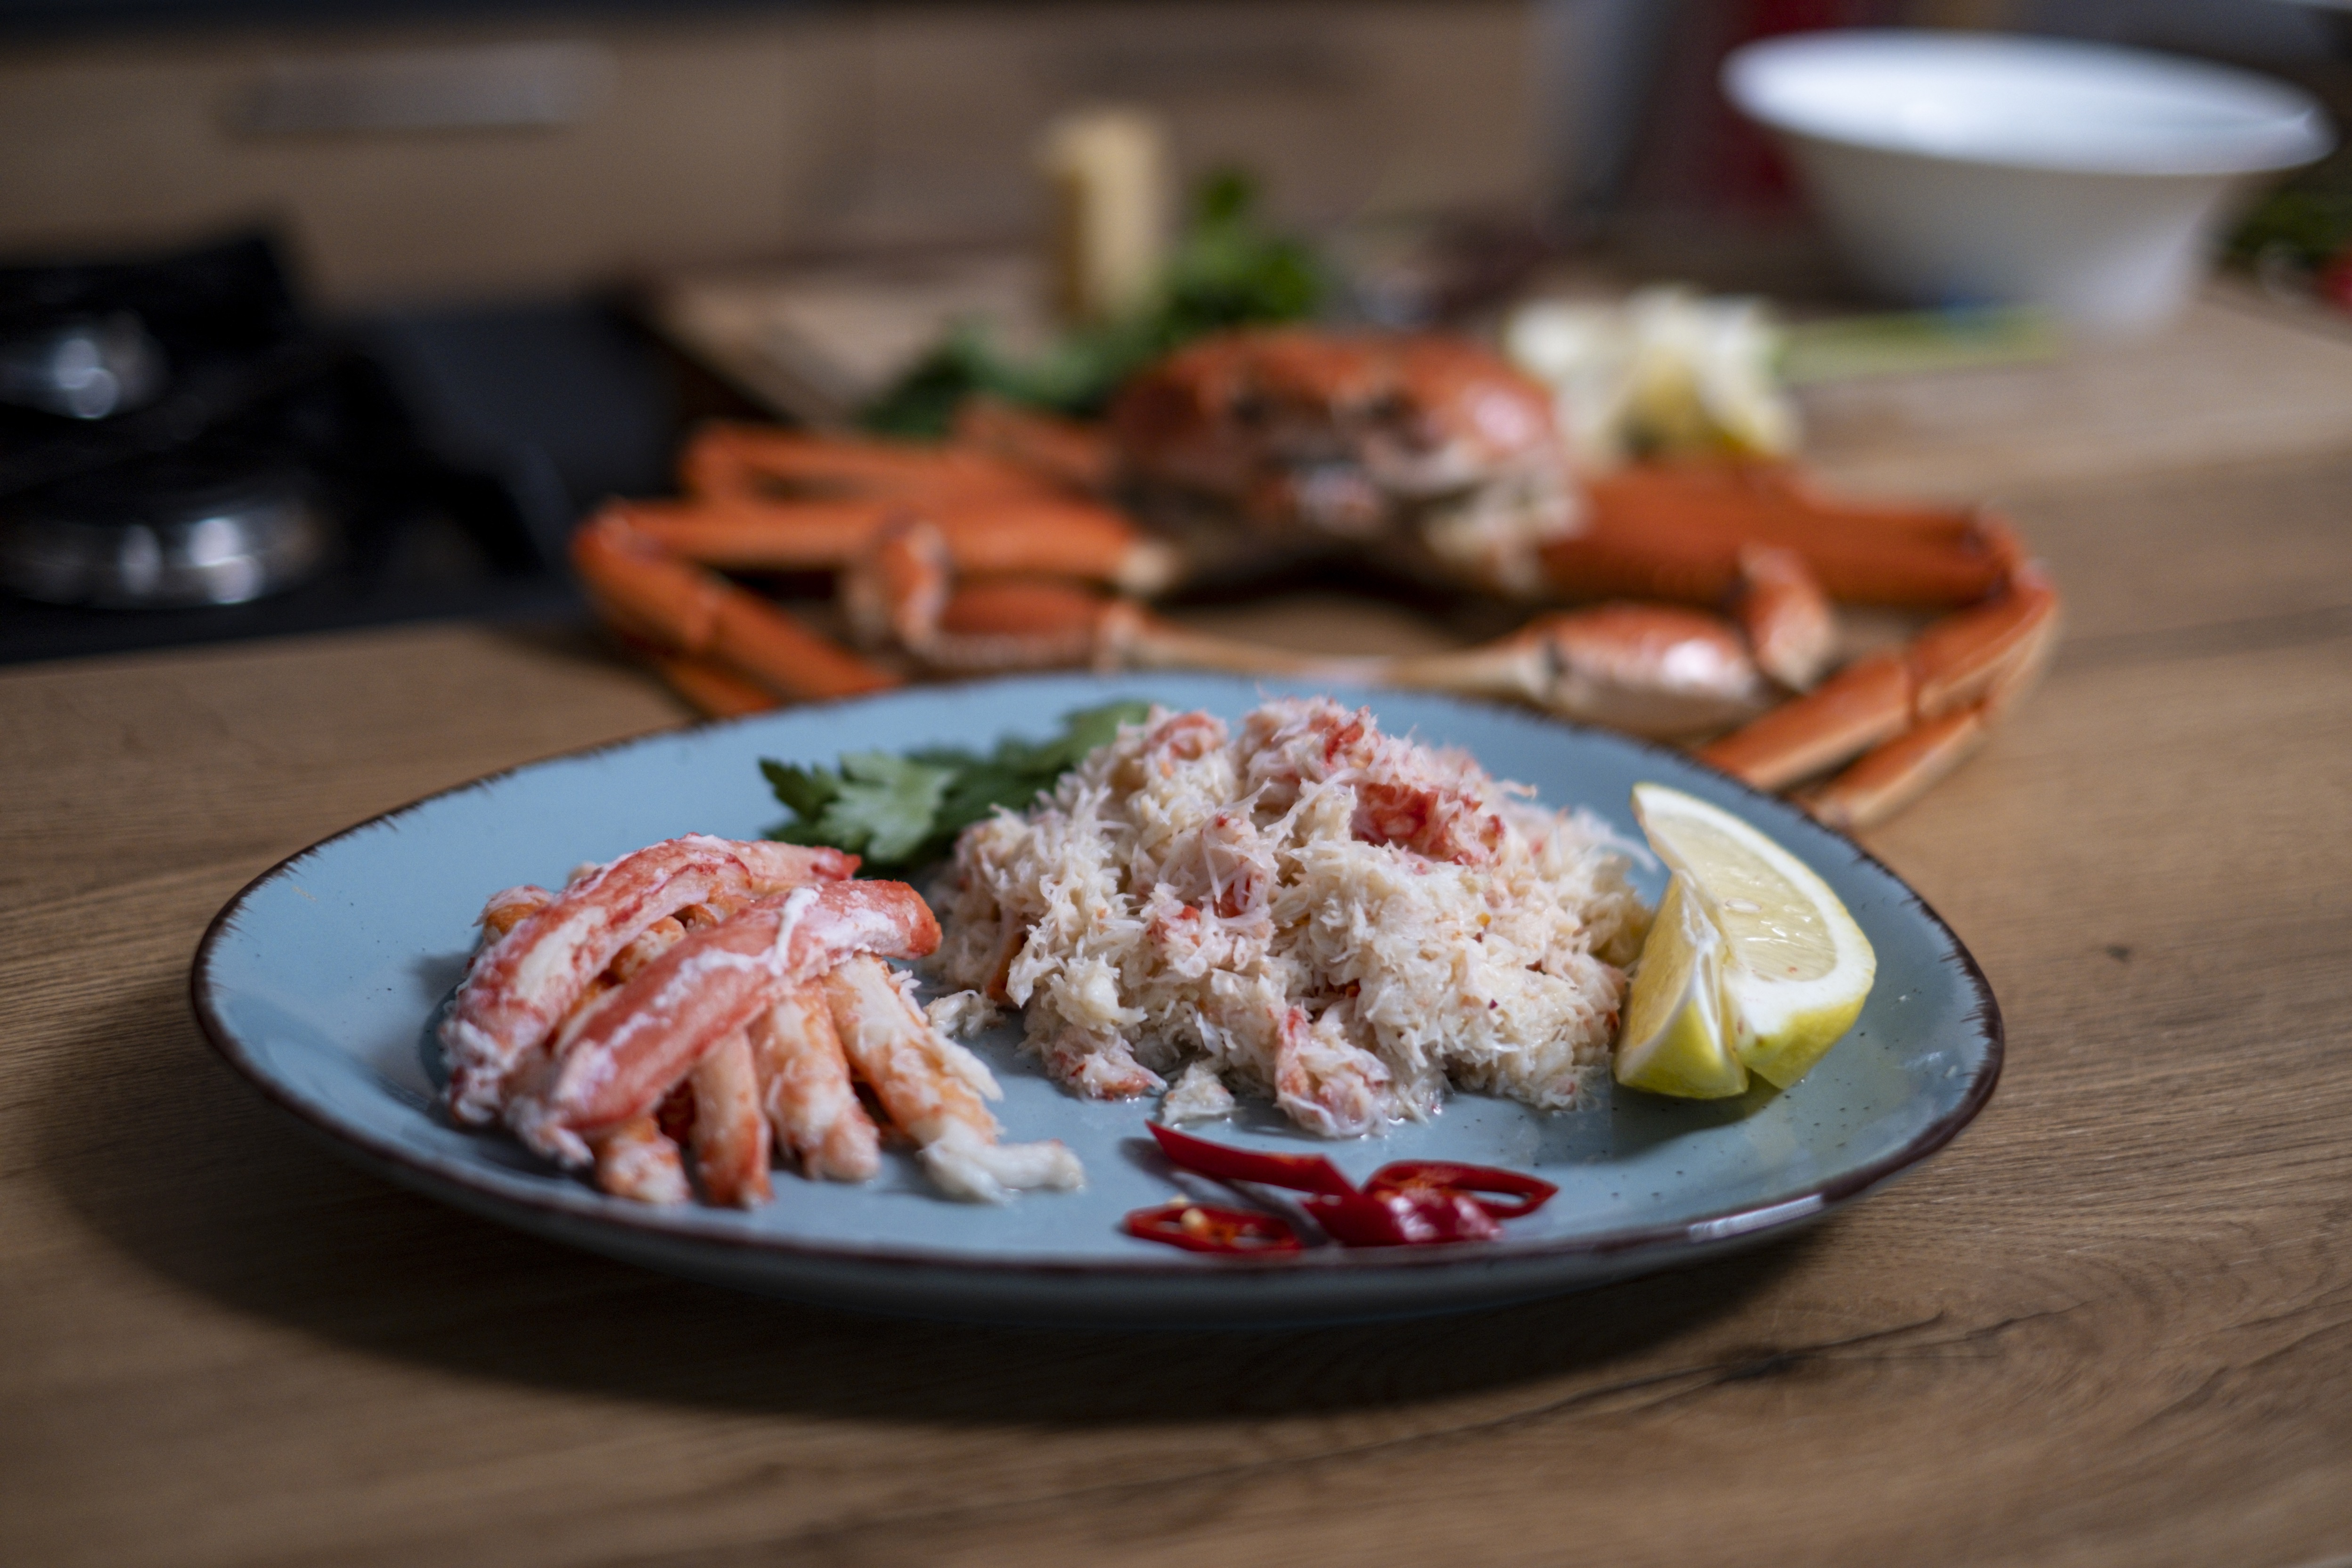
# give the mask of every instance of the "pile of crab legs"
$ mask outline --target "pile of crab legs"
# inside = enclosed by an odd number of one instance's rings
[[[568,1168],[587,1170],[608,1194],[661,1205],[691,1198],[685,1152],[707,1202],[750,1208],[772,1197],[772,1154],[788,1154],[811,1179],[859,1182],[877,1174],[884,1127],[913,1142],[931,1180],[952,1196],[998,1202],[1020,1189],[1081,1185],[1079,1163],[1061,1143],[1004,1144],[984,1100],[1001,1095],[986,1067],[934,1026],[886,960],[924,957],[939,944],[940,926],[919,894],[903,883],[851,879],[859,858],[835,850],[688,835],[579,871],[562,890],[519,886],[492,896],[480,916],[484,940],[441,1027],[451,1115],[463,1125],[503,1121],[528,1147]]]
[[[1409,340],[1374,351],[1292,331],[1198,344],[1122,396],[1107,427],[1082,426],[983,400],[967,404],[950,443],[928,447],[734,424],[705,428],[682,456],[683,500],[613,502],[575,536],[574,563],[603,612],[695,704],[716,715],[880,689],[917,672],[950,676],[1042,668],[1205,668],[1517,699],[1565,717],[1696,744],[1697,756],[1763,789],[1788,792],[1832,826],[1859,830],[1897,813],[1967,757],[2038,677],[2055,644],[2059,596],[2007,524],[1979,509],[1870,506],[1828,499],[1787,467],[1727,462],[1643,466],[1560,479],[1573,501],[1510,561],[1435,563],[1512,597],[1607,603],[1542,612],[1508,637],[1459,653],[1339,659],[1202,635],[1154,615],[1144,601],[1182,579],[1184,555],[1114,503],[1142,475],[1219,494],[1242,526],[1370,516],[1382,503],[1324,483],[1328,469],[1235,466],[1199,433],[1222,420],[1284,430],[1285,396],[1318,410],[1317,439],[1346,427],[1369,457],[1351,471],[1407,495],[1422,477],[1456,485],[1480,464],[1520,476],[1552,460],[1549,399],[1501,363],[1454,340]],[[720,573],[835,573],[842,611],[866,657],[824,638]],[[1839,637],[1832,600],[1941,613],[1907,643],[1832,667]]]

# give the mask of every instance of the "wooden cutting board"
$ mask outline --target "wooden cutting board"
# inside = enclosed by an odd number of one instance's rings
[[[1958,500],[1993,499],[2048,485],[2352,450],[2352,318],[2270,301],[2234,283],[2215,282],[2168,329],[2134,340],[2063,340],[2053,358],[1971,368],[1867,375],[1806,385],[1798,395],[1807,426],[1806,458],[1831,485],[1866,493]],[[957,322],[977,322],[1011,348],[1041,342],[1046,328],[1038,268],[1025,255],[989,253],[671,278],[651,291],[651,319],[674,343],[782,416],[815,424],[842,423]]]

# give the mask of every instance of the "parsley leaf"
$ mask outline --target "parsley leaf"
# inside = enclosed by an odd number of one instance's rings
[[[1097,748],[1116,738],[1120,725],[1142,721],[1150,704],[1131,700],[1066,715],[1062,733],[1039,742],[1007,736],[985,757],[957,748],[926,748],[901,756],[877,751],[843,754],[836,768],[809,767],[762,758],[760,766],[778,799],[795,816],[768,836],[785,842],[830,846],[863,855],[873,869],[906,869],[945,856],[962,829],[1001,807],[1022,809]]]

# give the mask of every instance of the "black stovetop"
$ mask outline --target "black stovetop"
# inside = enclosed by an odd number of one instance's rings
[[[133,261],[0,268],[0,336],[55,317],[132,310],[162,343],[173,374],[168,391],[150,406],[89,422],[14,407],[0,408],[0,519],[54,498],[133,493],[145,477],[197,463],[218,467],[252,456],[306,471],[338,522],[338,543],[318,575],[285,592],[240,605],[168,609],[105,609],[39,603],[0,590],[0,663],[448,616],[520,621],[577,617],[583,606],[563,563],[563,542],[579,517],[604,495],[664,489],[677,420],[658,355],[619,312],[593,300],[536,301],[497,307],[389,311],[338,321],[318,321],[298,309],[268,238],[254,235],[171,256]]]

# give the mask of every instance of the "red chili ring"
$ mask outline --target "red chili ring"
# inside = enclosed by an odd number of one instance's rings
[[[1154,1122],[1148,1128],[1170,1161],[1182,1169],[1224,1181],[1245,1181],[1292,1190],[1336,1195],[1353,1194],[1356,1187],[1323,1155],[1270,1154],[1217,1144]]]
[[[1261,1212],[1177,1200],[1153,1207],[1133,1211],[1125,1216],[1121,1226],[1130,1236],[1193,1251],[1230,1256],[1295,1254],[1302,1246],[1289,1224],[1278,1216]]]
[[[1406,1184],[1438,1186],[1464,1193],[1492,1218],[1502,1219],[1523,1217],[1540,1207],[1559,1191],[1555,1184],[1510,1170],[1442,1161],[1405,1161],[1384,1165],[1365,1183],[1363,1191],[1371,1194],[1395,1190]],[[1520,1200],[1515,1203],[1501,1201],[1480,1194],[1507,1194]]]

